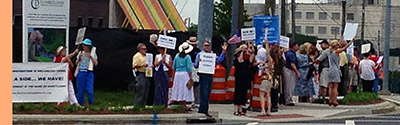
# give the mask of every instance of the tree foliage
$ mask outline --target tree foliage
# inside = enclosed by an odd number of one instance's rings
[[[215,2],[214,5],[214,11],[213,30],[213,34],[216,35],[220,35],[226,38],[230,37],[231,30],[231,26],[232,8],[232,0],[220,0],[220,2]],[[252,20],[248,17],[250,16],[246,14],[246,10],[243,11],[244,17],[244,22],[249,21],[251,21]]]

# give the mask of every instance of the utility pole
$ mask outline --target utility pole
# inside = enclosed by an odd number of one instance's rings
[[[213,26],[212,27],[213,23],[214,7],[214,0],[200,0],[199,3],[199,10],[198,29],[198,38],[199,44],[197,44],[197,47],[201,48],[202,44],[203,41],[207,39],[205,38],[212,38]]]
[[[366,0],[362,0],[362,15],[361,30],[361,37],[360,50],[361,48],[361,47],[364,42],[364,37],[365,23],[365,8]],[[361,56],[361,52],[359,55]],[[360,58],[361,60],[361,57]]]
[[[238,29],[239,29],[243,28],[244,24],[244,14],[243,16],[244,10],[244,0],[239,0],[239,5],[238,3],[239,7],[239,11],[238,16],[239,17],[238,22]]]
[[[342,30],[341,34],[343,35],[345,27],[346,21],[346,3],[348,3],[344,0],[342,0]]]
[[[296,42],[295,39],[295,33],[296,35],[295,28],[295,10],[296,6],[295,8],[296,4],[295,6],[295,0],[292,0],[291,6],[292,4],[291,8],[292,10],[291,9],[292,13],[292,17],[291,15],[292,19],[292,41],[295,42]]]
[[[231,23],[232,21],[231,28],[231,36],[233,36],[236,32],[238,29],[238,20],[239,10],[238,12],[239,8],[239,0],[232,0],[232,10]]]
[[[286,32],[286,22],[287,24],[286,19],[286,0],[281,0],[281,18],[280,16],[281,22],[281,35],[285,36],[287,35]]]
[[[264,13],[264,15],[274,15],[275,13],[275,7],[276,1],[274,0],[265,0]],[[270,14],[270,10],[271,8],[271,12]]]
[[[378,30],[378,36],[377,40],[378,38],[377,42],[378,46],[378,51],[377,55],[380,55],[381,53],[380,39],[380,30]]]
[[[388,92],[389,80],[389,66],[390,48],[390,38],[391,30],[390,32],[391,16],[391,0],[387,0],[386,7],[385,25],[385,42],[384,57],[385,55],[384,62],[384,72],[383,87],[383,91]]]

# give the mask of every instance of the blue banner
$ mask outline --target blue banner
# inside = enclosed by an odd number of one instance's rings
[[[256,36],[255,43],[257,45],[262,45],[265,35],[265,28],[268,28],[267,34],[268,36],[268,38],[267,38],[270,44],[279,44],[280,34],[279,24],[280,26],[279,20],[279,16],[254,16],[253,20],[254,24],[253,24],[255,28],[256,32]]]

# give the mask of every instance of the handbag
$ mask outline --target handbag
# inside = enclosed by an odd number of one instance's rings
[[[186,85],[188,89],[191,89],[193,87],[194,83],[193,79],[190,79]]]

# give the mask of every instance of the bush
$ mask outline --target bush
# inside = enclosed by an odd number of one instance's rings
[[[176,111],[185,111],[184,107],[181,105],[172,105],[170,108],[171,110]]]
[[[58,110],[58,106],[55,104],[40,104],[40,110],[44,112],[53,112],[57,110]]]
[[[120,112],[124,111],[124,110],[122,106],[118,106],[113,108],[110,110],[113,112]]]
[[[350,93],[345,96],[342,100],[341,102],[343,103],[360,102],[369,102],[371,101],[380,99],[378,95],[378,94],[373,93],[369,92],[358,92],[354,93]]]
[[[13,104],[13,109],[15,105],[16,111],[32,111],[39,108],[38,107],[38,106],[34,104],[15,104],[14,106]]]
[[[132,111],[137,112],[144,111],[142,110],[146,107],[144,106],[138,106],[137,105],[133,106],[134,107],[130,110]]]
[[[159,112],[165,109],[166,107],[167,106],[157,105],[155,106],[153,106],[153,111],[155,112]]]
[[[70,112],[74,112],[84,110],[84,108],[79,106],[73,105],[66,105],[68,106],[64,106],[63,109],[65,111]]]

